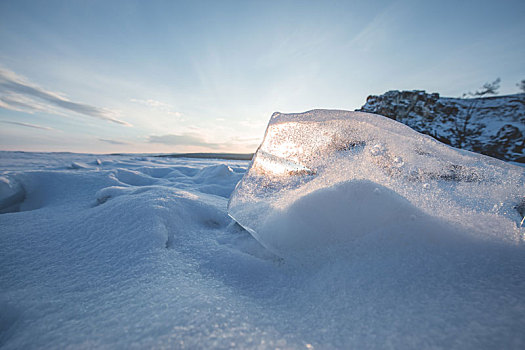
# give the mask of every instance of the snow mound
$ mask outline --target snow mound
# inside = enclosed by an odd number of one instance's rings
[[[439,222],[422,212],[408,201],[392,190],[367,180],[360,179],[342,182],[330,187],[317,189],[300,197],[288,206],[279,210],[274,210],[266,219],[260,229],[265,235],[262,241],[277,254],[283,256],[294,256],[298,258],[309,252],[318,250],[320,246],[331,255],[335,254],[340,255],[349,251],[349,246],[360,238],[378,231],[385,231],[390,233],[390,239],[394,239],[397,232],[406,233],[424,226],[428,227],[439,226]]]
[[[522,217],[516,208],[525,196],[525,172],[522,168],[488,157],[452,148],[395,121],[381,116],[358,112],[316,110],[300,114],[274,114],[269,123],[264,139],[243,179],[237,186],[229,201],[229,215],[245,228],[267,248],[283,257],[307,256],[306,251],[310,253],[331,252],[333,246],[347,246],[357,238],[378,230],[394,233],[416,230],[423,233],[434,230],[438,225],[445,232],[452,227],[476,238],[519,243],[523,233],[520,224]],[[412,217],[419,218],[419,225],[409,224]]]
[[[72,162],[69,168],[75,170],[83,169],[87,169],[91,167],[90,166],[84,163],[78,162]]]

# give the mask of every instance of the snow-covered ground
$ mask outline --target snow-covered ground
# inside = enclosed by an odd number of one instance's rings
[[[0,240],[0,346],[7,349],[50,348],[290,348],[419,349],[423,348],[490,349],[523,349],[525,344],[525,248],[521,242],[467,236],[398,234],[393,236],[369,235],[355,242],[350,254],[315,264],[302,264],[276,257],[227,216],[228,197],[249,166],[248,161],[156,158],[136,155],[106,156],[94,155],[0,152]],[[308,206],[316,199],[315,195],[308,197]],[[341,188],[343,193],[352,192],[354,188]]]

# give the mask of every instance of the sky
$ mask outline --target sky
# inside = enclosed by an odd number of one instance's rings
[[[362,107],[367,96],[393,90],[425,90],[447,96],[459,96],[499,77],[501,81],[500,95],[520,92],[516,84],[525,78],[525,1],[276,1],[159,1],[153,0],[53,1],[0,0],[0,150],[100,153],[254,152],[262,138],[272,112],[300,112],[318,108],[353,110]]]

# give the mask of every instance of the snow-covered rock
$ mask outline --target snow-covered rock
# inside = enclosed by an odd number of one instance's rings
[[[484,154],[504,160],[525,163],[525,93],[503,96],[464,99],[460,98],[440,97],[438,93],[429,94],[424,91],[400,91],[394,90],[378,96],[372,95],[368,97],[366,103],[359,111],[368,112],[382,115],[406,124],[417,131],[431,136],[454,147],[460,148]]]

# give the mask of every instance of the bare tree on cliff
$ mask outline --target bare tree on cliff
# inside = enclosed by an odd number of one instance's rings
[[[471,101],[465,112],[458,115],[457,116],[454,129],[452,132],[456,138],[456,147],[460,148],[464,148],[466,142],[474,136],[478,136],[481,134],[483,125],[476,125],[472,126],[470,122],[472,118],[475,108],[479,101],[479,98],[485,97],[487,95],[496,95],[500,86],[501,79],[497,78],[496,80],[490,83],[488,82],[484,84],[481,88],[474,92],[468,92],[463,94],[462,98],[470,98]],[[476,150],[476,145],[471,144],[472,149]]]
[[[468,91],[467,96],[478,97],[482,97],[486,95],[492,94],[496,94],[499,92],[497,91],[500,87],[501,78],[497,78],[496,80],[491,83],[485,83],[482,87],[482,88],[473,93]]]
[[[524,80],[520,80],[522,81],[516,84],[519,88],[521,91],[525,92],[525,78]]]

